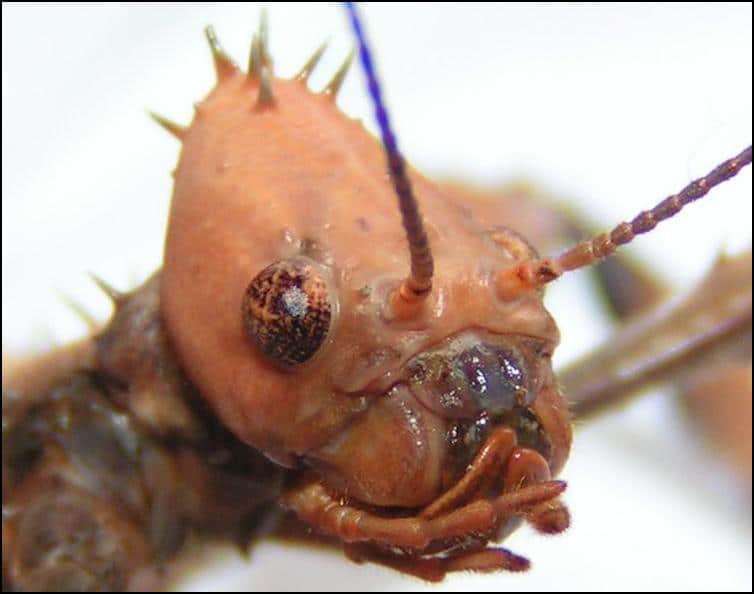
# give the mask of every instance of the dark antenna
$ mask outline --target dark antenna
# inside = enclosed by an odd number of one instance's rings
[[[620,246],[631,242],[636,236],[651,231],[659,223],[677,214],[684,206],[705,196],[711,189],[736,175],[739,171],[752,162],[752,147],[749,146],[736,156],[723,162],[705,176],[691,182],[679,192],[666,198],[650,210],[642,212],[630,222],[621,223],[611,231],[582,242],[555,258],[527,260],[500,272],[497,279],[497,287],[500,297],[505,300],[513,300],[525,293],[537,289],[558,278],[565,272],[591,265],[610,255]]]
[[[431,292],[434,267],[431,251],[417,203],[413,193],[410,181],[406,173],[405,161],[399,151],[396,138],[390,126],[388,115],[382,97],[373,62],[355,4],[347,1],[345,4],[358,45],[361,64],[368,81],[368,88],[374,105],[375,113],[387,159],[388,167],[397,196],[404,226],[409,245],[411,261],[411,271],[409,277],[403,282],[399,294],[404,300],[415,301],[424,297]]]

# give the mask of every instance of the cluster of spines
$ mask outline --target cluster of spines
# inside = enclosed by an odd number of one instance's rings
[[[726,161],[705,176],[692,182],[678,193],[667,198],[648,211],[642,212],[630,222],[621,223],[611,231],[578,244],[557,257],[523,261],[498,273],[496,283],[499,296],[504,300],[513,300],[526,293],[537,290],[561,276],[565,272],[594,264],[613,253],[619,246],[629,243],[638,235],[649,232],[660,222],[674,216],[686,205],[704,196],[715,186],[734,176],[752,161],[752,148],[748,147],[738,155]],[[392,178],[395,184],[407,233],[412,248],[412,274],[401,287],[400,296],[404,302],[419,300],[430,292],[433,270],[432,257],[415,200],[405,171],[404,164],[388,122],[363,32],[353,3],[346,3],[359,44],[365,72],[369,80],[369,89],[374,99]],[[269,108],[276,104],[271,82],[273,71],[269,50],[267,16],[263,11],[258,31],[253,35],[248,64],[247,79],[259,85],[256,108]],[[214,61],[217,78],[219,83],[238,72],[238,67],[222,48],[212,27],[207,27],[205,31]],[[321,92],[334,100],[355,56],[353,50]],[[327,47],[327,41],[318,47],[293,78],[306,84]],[[184,139],[187,128],[151,111],[150,116],[166,130],[180,140]]]
[[[252,37],[246,76],[248,80],[259,86],[256,108],[274,107],[276,101],[272,86],[273,69],[268,40],[269,38],[266,12],[262,12],[258,30]],[[223,49],[213,28],[208,26],[205,33],[212,55],[218,83],[238,73],[239,68]],[[355,54],[352,50],[321,92],[335,100],[352,63]],[[306,84],[329,44],[324,42],[315,51],[293,78]],[[178,140],[183,140],[188,129],[154,112],[149,112],[150,117]]]

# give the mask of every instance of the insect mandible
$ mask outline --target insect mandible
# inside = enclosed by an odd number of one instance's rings
[[[712,8],[705,16],[709,22],[723,21],[719,28],[690,29],[705,40],[704,56],[694,59],[688,55],[694,44],[684,45],[661,26],[663,14],[624,13],[620,15],[598,14],[576,9],[549,17],[543,8],[533,15],[517,8],[499,15],[470,13],[461,16],[473,19],[462,27],[457,20],[443,26],[442,13],[425,14],[420,8],[390,16],[366,9],[370,30],[378,48],[381,69],[405,152],[417,166],[432,174],[449,173],[494,181],[525,173],[557,194],[596,196],[599,200],[590,216],[606,226],[633,214],[709,168],[695,164],[701,152],[714,163],[728,152],[715,148],[715,135],[751,129],[741,121],[750,111],[750,94],[727,87],[732,81],[751,89],[744,76],[751,68],[741,63],[751,51],[730,49],[738,37],[732,27],[741,20]],[[127,286],[127,271],[142,277],[157,263],[129,263],[118,272],[124,245],[147,251],[144,242],[152,242],[152,255],[159,254],[162,222],[151,233],[149,215],[136,204],[141,194],[148,209],[165,209],[171,181],[164,174],[167,164],[173,163],[174,145],[137,119],[142,115],[124,104],[131,91],[121,91],[117,85],[126,75],[133,84],[140,80],[149,92],[136,102],[137,106],[148,105],[179,120],[188,120],[188,101],[203,96],[214,74],[206,67],[200,77],[198,64],[206,64],[206,48],[196,39],[198,29],[207,22],[214,22],[229,53],[241,57],[254,19],[246,12],[232,24],[221,17],[207,14],[196,17],[197,23],[171,21],[172,14],[162,17],[176,37],[161,36],[164,45],[154,51],[136,40],[136,32],[123,24],[117,26],[129,48],[129,70],[87,47],[79,53],[87,58],[76,64],[76,72],[90,85],[108,71],[113,78],[108,86],[110,94],[98,103],[111,118],[81,106],[93,103],[71,98],[71,112],[52,110],[50,98],[60,94],[61,110],[67,105],[61,91],[38,92],[44,101],[32,115],[20,120],[30,138],[29,127],[39,125],[53,144],[59,140],[48,130],[71,129],[73,139],[63,142],[57,159],[46,152],[55,146],[46,144],[40,155],[22,144],[14,146],[14,153],[33,155],[34,163],[5,168],[25,184],[23,192],[14,189],[12,177],[4,193],[11,201],[15,195],[24,197],[22,210],[16,217],[19,231],[30,228],[35,217],[52,217],[61,234],[51,233],[52,248],[40,252],[46,265],[30,265],[28,241],[12,240],[11,229],[4,229],[4,270],[10,280],[33,277],[20,294],[48,294],[50,284],[85,301],[85,289],[70,280],[89,268],[107,277],[114,285]],[[642,255],[645,245],[657,241],[660,253],[667,253],[669,245],[683,245],[684,258],[674,258],[663,270],[664,275],[678,275],[676,283],[681,284],[681,269],[691,268],[684,278],[701,274],[715,255],[722,241],[714,237],[718,227],[728,235],[736,224],[725,215],[726,193],[748,196],[747,190],[721,188],[712,206],[700,204],[683,215],[686,219],[641,241],[636,248]],[[316,27],[299,6],[290,14],[271,12],[273,24],[272,45],[278,71],[291,73],[320,41],[320,31],[337,31],[343,27],[335,15],[328,26]],[[191,90],[176,88],[176,107],[158,102],[165,93],[157,85],[175,75],[176,65],[171,61],[163,72],[155,74],[149,69],[154,55],[172,55],[176,47],[193,48],[191,55],[183,54]],[[114,146],[123,150],[122,142],[133,142],[132,148],[124,152],[146,158],[153,174],[145,177],[121,158],[115,148],[103,155],[104,166],[96,166],[101,138],[113,138]],[[617,506],[613,500],[596,515],[609,525],[617,540],[635,542],[660,529],[659,524],[646,519],[646,509],[635,541],[605,517]],[[395,46],[404,27],[413,47],[437,47],[437,53],[405,74],[401,67],[413,51]],[[568,44],[575,44],[580,32],[584,39],[572,71],[561,62],[569,52],[547,46],[559,30]],[[28,319],[11,295],[4,304],[4,320],[28,330]],[[482,22],[495,20],[495,33],[462,42],[459,36],[466,30],[478,31]],[[72,228],[81,228],[88,241],[77,252],[63,252],[61,245],[69,246]],[[638,49],[633,32],[670,38],[669,45],[657,47],[646,41]],[[652,64],[668,59],[671,67],[653,76],[646,62],[635,64],[644,51]],[[134,224],[107,225],[106,220],[126,209],[135,214]],[[689,243],[674,235],[673,227],[686,229],[697,221],[695,241]],[[24,249],[24,272],[12,276],[13,252]],[[642,80],[640,97],[623,105],[617,101],[639,85],[627,72]],[[47,276],[51,258],[64,254],[74,270],[54,263],[57,272]],[[713,123],[701,123],[713,108],[715,92],[720,94],[723,110],[712,115]],[[533,542],[522,547],[538,561],[539,570],[546,563]],[[411,24],[430,18],[427,28],[437,35],[434,44],[424,37],[428,32]],[[589,551],[591,555],[607,548],[606,554],[620,558],[615,548],[605,547],[603,539]],[[597,80],[596,89],[571,98],[572,90]],[[691,74],[715,72],[715,80],[700,85]],[[361,92],[361,86],[352,83],[343,90],[342,101]],[[79,15],[79,24],[105,38],[98,26]],[[615,55],[603,50],[610,37],[621,41]],[[296,18],[306,23],[307,37],[299,29],[285,30]],[[554,71],[539,72],[535,66],[543,61],[558,64]],[[570,333],[563,315],[555,313],[566,341]],[[716,43],[706,38],[711,30],[725,31]],[[70,211],[77,222],[75,226],[66,223],[61,210]],[[57,306],[52,295],[41,311],[54,312]],[[81,131],[88,117],[96,120],[89,135]],[[334,42],[330,52],[334,64],[339,61],[338,44]],[[612,35],[606,32],[612,17],[620,21]],[[135,19],[157,22],[158,18],[143,13]],[[129,121],[143,136],[132,140]],[[682,29],[677,12],[672,14],[673,28]],[[418,85],[411,79],[421,73],[427,85]],[[725,222],[710,224],[713,214],[721,214]],[[324,79],[332,69],[324,62],[320,68]],[[477,74],[484,83],[483,89],[471,84]],[[494,65],[482,64],[480,58],[494,56]],[[740,106],[731,106],[731,98],[745,97]],[[84,165],[79,173],[74,162],[79,156]],[[28,308],[30,318],[39,317],[39,310]],[[731,144],[736,147],[748,141],[744,136]],[[723,74],[723,66],[733,65],[733,73]],[[588,59],[597,53],[602,61],[596,64]],[[653,175],[668,175],[667,181],[655,180]],[[554,550],[557,540],[541,546]],[[749,215],[736,217],[748,226]],[[631,57],[621,68],[619,57]],[[660,123],[650,119],[650,114],[660,115]],[[682,116],[679,105],[692,111]],[[66,31],[60,24],[59,15],[54,28]],[[617,81],[629,83],[616,91]],[[151,180],[163,177],[162,187]],[[572,559],[564,563],[575,572]],[[619,213],[607,209],[620,204]],[[589,565],[605,565],[593,558]],[[426,150],[426,162],[417,154]],[[85,207],[74,206],[80,197]],[[745,207],[738,199],[735,210]],[[590,112],[579,116],[579,107]],[[13,206],[4,199],[4,210]],[[101,220],[94,218],[98,211],[104,215]],[[368,110],[360,112],[369,122]],[[76,182],[68,183],[68,171]],[[640,129],[635,122],[649,123]],[[526,46],[524,37],[535,41]],[[533,66],[524,60],[533,56]],[[589,19],[605,18],[596,24]],[[579,139],[585,147],[574,146]],[[699,93],[702,103],[694,103]],[[629,502],[619,508],[629,510]],[[569,538],[576,538],[576,527]],[[657,489],[658,479],[650,487]],[[626,147],[626,153],[615,152]]]

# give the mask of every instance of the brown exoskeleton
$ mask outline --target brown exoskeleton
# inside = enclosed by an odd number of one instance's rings
[[[620,216],[624,217],[633,214],[633,210],[628,210],[628,208],[626,212],[625,210]],[[393,91],[392,90],[394,85],[393,84],[389,82],[389,89],[391,94],[391,98]],[[403,132],[401,128],[401,135],[404,139],[405,138],[407,137],[407,133]],[[675,188],[677,184],[667,185],[668,188]],[[650,193],[654,192],[654,191],[651,187],[647,185],[647,189],[648,188]],[[385,67],[383,67],[383,72],[387,71]],[[641,183],[642,187],[644,187],[645,183]],[[645,205],[648,203],[646,201],[642,203]],[[398,101],[394,102],[398,105],[399,105]],[[102,272],[105,272],[105,269],[102,269]],[[685,179],[683,179],[683,181],[688,181]],[[642,192],[644,192],[643,189]]]

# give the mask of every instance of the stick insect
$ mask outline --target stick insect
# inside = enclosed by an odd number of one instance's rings
[[[426,9],[418,7],[386,12],[366,7],[367,17],[406,155],[431,176],[458,176],[492,183],[523,175],[556,196],[573,197],[600,227],[610,226],[676,189],[727,155],[747,143],[750,130],[751,13],[744,8],[517,8]],[[34,89],[39,102],[23,93],[9,95],[4,170],[4,226],[4,348],[34,343],[51,320],[59,340],[69,338],[77,323],[56,300],[53,288],[77,299],[104,319],[104,305],[85,284],[84,272],[91,269],[126,288],[131,274],[142,280],[158,263],[175,146],[141,116],[143,105],[187,121],[191,103],[210,88],[212,74],[198,30],[213,21],[231,54],[242,57],[257,12],[245,6],[242,13],[129,11],[39,15],[4,7],[4,28],[15,17],[18,26],[3,35],[17,62],[4,64],[4,88]],[[674,587],[707,583],[742,588],[750,581],[750,534],[735,525],[737,508],[708,483],[716,471],[694,447],[661,396],[578,433],[568,472],[574,526],[564,539],[547,540],[518,533],[513,542],[536,561],[533,571],[521,576],[453,576],[446,587],[498,588],[502,579],[514,587],[595,587],[613,579],[628,587],[656,586],[659,575]],[[749,187],[739,180],[632,247],[676,287],[687,287],[709,267],[722,245],[736,249],[750,242]],[[292,73],[326,33],[343,31],[342,17],[323,7],[271,8],[276,69]],[[283,568],[292,560],[312,567],[306,583],[330,584],[341,576],[379,575],[383,586],[403,579],[374,567],[353,567],[327,555],[326,571],[318,554],[265,543],[255,551],[242,582],[286,585]],[[582,329],[599,315],[599,303],[565,281],[549,295],[572,293],[565,306],[553,311],[565,340],[558,351],[564,362],[608,336],[603,327],[586,334]],[[352,75],[340,99],[345,110],[370,121],[358,78]],[[322,63],[321,72],[331,72],[349,43],[345,36],[333,39],[330,64]],[[711,555],[738,565],[712,570]],[[694,543],[690,550],[678,555],[678,542]],[[44,230],[30,245],[28,228]],[[30,61],[32,47],[41,52],[39,61]],[[87,94],[96,88],[107,89],[99,98]],[[682,246],[682,258],[669,246]]]

